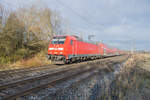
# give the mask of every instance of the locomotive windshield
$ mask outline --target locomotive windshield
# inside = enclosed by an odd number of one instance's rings
[[[65,40],[66,40],[66,36],[61,36],[63,37],[53,37],[52,42],[51,40],[51,44],[64,44]]]

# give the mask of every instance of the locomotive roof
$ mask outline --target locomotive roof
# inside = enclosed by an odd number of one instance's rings
[[[52,37],[67,37],[67,36],[76,38],[78,40],[83,40],[81,38],[75,35],[56,35]]]
[[[65,37],[70,36],[68,37],[73,37],[79,41],[83,41],[84,42],[93,44],[97,45],[98,43],[98,42],[90,41],[86,41],[79,37],[80,36],[72,35],[56,35],[53,37]],[[119,50],[116,48],[114,48],[114,47],[104,43],[101,43],[107,48],[115,49]],[[99,42],[99,43],[100,43],[101,42]]]
[[[80,36],[72,35],[57,35],[53,37],[67,37],[67,36],[75,38],[76,40],[85,42],[93,44],[97,44],[97,42],[90,41],[86,41],[79,37]]]

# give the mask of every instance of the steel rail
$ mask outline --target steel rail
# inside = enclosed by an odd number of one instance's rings
[[[32,92],[46,88],[49,86],[53,86],[57,84],[62,82],[71,78],[82,74],[93,70],[97,68],[94,67],[91,67],[91,68],[83,70],[80,70],[76,72],[72,73],[71,73],[68,75],[63,76],[61,77],[57,77],[56,79],[49,82],[35,87],[22,91],[16,93],[11,95],[9,95],[6,97],[2,98],[2,100],[13,100],[19,97],[32,93]]]
[[[41,75],[34,77],[26,78],[22,80],[19,80],[11,82],[1,85],[0,86],[0,90],[13,86],[17,84],[22,84],[28,82],[37,81],[35,80],[44,79],[50,77],[55,76],[59,74],[61,74],[72,70],[75,69],[80,68],[78,67],[72,66],[74,67],[65,68],[61,70],[58,70],[57,72],[57,70],[54,72],[47,74]],[[83,66],[80,66],[81,69]],[[86,68],[85,66],[84,68]]]

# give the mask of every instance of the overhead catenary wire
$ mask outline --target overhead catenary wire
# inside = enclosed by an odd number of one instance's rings
[[[67,8],[72,11],[72,14],[73,12],[76,16],[80,17],[80,19],[84,20],[86,23],[91,25],[92,24],[93,25],[95,23],[90,22],[88,19],[81,15],[76,11],[72,8],[66,4],[59,0],[55,0],[55,1],[64,7]]]
[[[54,0],[59,4],[63,6],[63,7],[68,9],[69,10],[74,14],[80,18],[82,20],[88,24],[89,25],[86,27],[92,26],[94,29],[99,30],[103,28],[101,27],[105,25],[102,24],[100,26],[99,24],[97,28],[96,25],[92,22],[90,21],[85,17],[78,13],[78,12],[68,5],[60,0]]]

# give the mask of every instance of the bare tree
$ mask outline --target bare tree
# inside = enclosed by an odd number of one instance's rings
[[[53,33],[58,34],[62,34],[62,30],[61,26],[62,22],[62,18],[61,17],[57,11],[53,11],[51,17],[52,26],[53,30]]]
[[[0,31],[4,25],[5,26],[6,21],[10,13],[10,9],[5,7],[1,2],[0,5]]]
[[[62,20],[58,12],[54,11],[51,11],[48,7],[44,6],[40,6],[42,5],[38,3],[35,3],[35,4],[21,8],[14,10],[16,11],[9,10],[9,8],[5,8],[1,3],[0,6],[0,63],[2,62],[4,63],[10,61],[15,61],[21,58],[25,58],[31,56],[32,56],[42,50],[43,50],[48,47],[47,45],[48,41],[53,35],[54,33],[59,34],[62,32],[61,25]]]
[[[0,31],[2,28],[2,19],[3,13],[4,11],[3,6],[4,5],[0,4]]]
[[[60,19],[61,21],[60,17],[58,17],[56,13],[53,12],[47,7],[40,9],[39,10],[38,5],[32,5],[32,6],[27,8],[23,8],[18,11],[18,16],[22,22],[23,23],[24,23],[26,31],[27,40],[30,40],[30,36],[33,34],[41,40],[48,40],[53,34],[54,33],[58,32],[58,29],[59,31],[61,25],[60,24]]]

